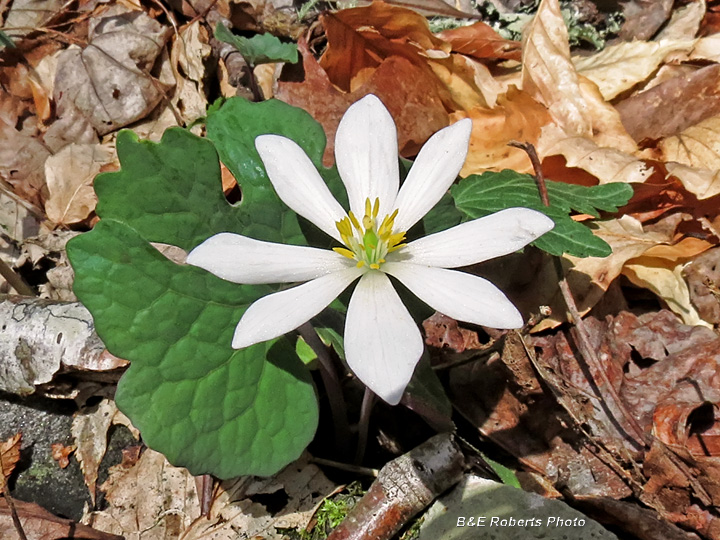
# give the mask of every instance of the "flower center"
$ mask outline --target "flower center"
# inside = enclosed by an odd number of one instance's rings
[[[337,222],[336,226],[341,236],[343,242],[347,248],[332,248],[338,253],[356,261],[358,269],[364,266],[377,270],[384,261],[387,254],[404,246],[405,232],[393,233],[393,224],[399,210],[385,216],[378,227],[379,198],[372,203],[368,197],[365,203],[365,214],[360,222],[354,215],[352,211],[348,212],[348,216]]]

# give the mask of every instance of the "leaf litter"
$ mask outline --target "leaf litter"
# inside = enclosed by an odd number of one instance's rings
[[[579,258],[565,253],[561,260],[585,327],[602,360],[606,376],[650,442],[639,448],[623,411],[605,401],[600,375],[586,366],[577,346],[578,320],[569,325],[551,258],[526,252],[501,265],[486,264],[478,271],[503,275],[526,313],[539,314],[539,305],[551,307],[536,319],[535,332],[494,336],[488,343],[484,330],[464,327],[438,313],[424,323],[433,363],[460,362],[448,372],[452,402],[477,430],[518,460],[528,474],[545,482],[547,495],[557,488],[606,517],[621,508],[640,524],[646,511],[664,520],[666,538],[679,533],[675,524],[704,538],[719,538],[718,436],[717,325],[720,320],[718,261],[720,135],[718,97],[718,2],[626,2],[620,41],[598,52],[570,52],[568,31],[557,2],[543,0],[521,43],[502,38],[482,21],[432,34],[425,18],[415,11],[382,2],[321,14],[308,10],[313,27],[270,4],[182,2],[172,11],[130,3],[107,5],[83,2],[81,19],[75,22],[59,3],[45,2],[32,13],[15,1],[5,16],[5,26],[39,27],[52,20],[60,32],[17,30],[9,33],[30,62],[11,61],[0,66],[4,91],[0,104],[0,195],[13,203],[1,206],[31,212],[45,237],[55,228],[85,230],[96,222],[94,175],[117,167],[114,142],[118,129],[127,126],[157,141],[167,127],[181,125],[203,135],[202,118],[221,87],[225,95],[243,91],[229,56],[218,58],[210,20],[226,19],[233,29],[297,40],[302,65],[267,65],[262,92],[307,110],[321,123],[330,142],[346,107],[369,92],[380,96],[397,122],[401,153],[410,158],[433,132],[464,117],[474,119],[469,153],[462,177],[510,168],[521,173],[533,173],[532,161],[509,141],[533,142],[549,180],[589,186],[620,181],[632,185],[635,195],[624,209],[604,209],[591,220],[593,238],[606,242],[614,250],[610,256]],[[140,538],[232,537],[240,532],[274,536],[278,527],[307,527],[320,501],[335,488],[314,465],[301,461],[266,483],[237,480],[217,487],[207,516],[200,516],[200,500],[193,478],[148,449],[137,460],[118,467],[102,487],[108,508],[88,511],[85,521],[108,533]],[[41,268],[46,282],[33,285],[52,301],[71,301],[70,276],[51,278],[53,267],[62,268],[62,248],[34,248],[22,226],[3,227],[1,239],[14,249],[17,272]],[[91,494],[103,454],[113,401],[103,400],[96,414],[85,411],[75,421],[77,451],[57,447],[58,458],[82,460]],[[15,380],[1,373],[3,387],[14,381],[13,391],[37,391],[78,359],[65,358],[36,374]],[[68,525],[21,503],[28,531],[44,527],[58,538]],[[284,491],[289,499],[283,510],[272,512],[252,497]],[[94,366],[101,373],[124,364],[117,359]],[[412,8],[447,11],[423,2],[409,2]],[[237,184],[225,173],[222,183],[230,194]],[[0,507],[0,532],[12,526]],[[333,162],[332,142],[323,154],[326,166]],[[640,501],[643,511],[627,510],[627,501]],[[25,255],[17,258],[17,247],[24,242]]]

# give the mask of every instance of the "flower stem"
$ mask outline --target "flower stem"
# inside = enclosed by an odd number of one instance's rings
[[[360,417],[358,425],[358,441],[354,463],[357,464],[361,463],[364,457],[366,451],[369,429],[370,414],[374,403],[375,394],[370,389],[366,387],[361,406]]]
[[[346,406],[335,367],[324,345],[318,336],[313,326],[308,322],[297,328],[301,336],[317,355],[322,379],[329,400],[334,431],[335,446],[343,456],[349,453],[349,442],[351,438],[348,422]]]

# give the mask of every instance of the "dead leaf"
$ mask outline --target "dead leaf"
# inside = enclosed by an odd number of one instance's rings
[[[696,168],[673,162],[666,162],[665,167],[669,175],[677,178],[688,191],[696,195],[698,199],[703,200],[714,196],[720,194],[720,171],[701,168]]]
[[[441,348],[447,347],[458,353],[468,350],[480,349],[484,347],[479,342],[477,332],[464,328],[460,328],[457,321],[440,313],[436,313],[424,320],[422,324],[425,335],[425,343],[430,346]]]
[[[705,67],[686,75],[680,75],[655,86],[648,90],[624,100],[617,105],[623,124],[634,140],[655,139],[676,135],[700,122],[720,113],[720,64]],[[669,161],[681,161],[671,158],[665,158]]]
[[[451,114],[451,121],[455,122],[463,118],[471,118],[473,123],[468,156],[460,173],[462,177],[489,170],[498,171],[504,169],[513,169],[523,173],[533,169],[526,153],[520,149],[508,146],[509,141],[537,143],[542,127],[551,120],[546,108],[537,102],[524,92],[511,87],[506,94],[498,96],[497,104],[492,108],[477,106],[467,111],[459,111]]]
[[[491,27],[481,20],[471,25],[460,27],[438,33],[437,37],[450,44],[454,52],[480,59],[504,59],[521,60],[521,44],[516,41],[507,40],[503,38]]]
[[[573,134],[556,125],[552,124],[542,128],[542,132],[537,142],[536,150],[541,158],[559,155],[564,157],[569,167],[576,167],[584,170],[596,177],[601,184],[613,182],[643,182],[651,176],[654,171],[645,162],[626,152],[610,147],[602,147],[589,138]]]
[[[82,523],[87,524],[99,529],[132,538],[147,540],[165,540],[179,537],[201,513],[194,479],[186,469],[171,466],[161,454],[148,449],[142,455],[137,463],[129,469],[119,466],[111,467],[109,479],[99,488],[106,493],[107,509],[100,511],[91,512],[83,516]]]
[[[0,474],[0,491],[4,490],[5,485],[20,458],[20,452],[22,433],[18,433],[1,443],[0,444],[0,467],[2,474]]]
[[[668,54],[677,51],[688,52],[693,48],[694,40],[673,40],[672,41],[654,42],[639,41],[623,42],[608,46],[599,53],[588,56],[574,56],[572,61],[578,73],[589,79],[597,85],[604,99],[608,101],[613,99],[619,94],[646,80],[657,69]]]
[[[658,147],[662,152],[663,158],[667,161],[673,161],[693,168],[713,170],[720,169],[720,114],[685,129],[676,135],[667,137],[658,142]]]
[[[37,504],[14,500],[13,502],[18,514],[24,531],[30,540],[64,540],[68,539],[107,540],[124,540],[123,537],[96,530],[68,519],[63,519],[52,514]],[[17,538],[17,534],[7,503],[4,498],[0,497],[0,538]]]
[[[715,61],[716,62],[720,62],[720,33],[698,39],[690,55],[690,60],[698,60],[698,59]]]
[[[206,90],[204,81],[206,73],[205,64],[211,52],[211,48],[208,42],[209,37],[200,20],[196,21],[182,29],[173,43],[170,56],[176,87],[172,100],[173,105],[184,121],[185,125],[191,124],[199,118],[205,116],[207,108]]]
[[[150,75],[149,71],[160,54],[169,34],[168,30],[142,12],[131,12],[92,18],[90,22],[89,45],[83,49],[72,47],[66,50],[60,58],[55,82],[54,95],[59,108],[66,102],[72,103],[101,136],[145,117],[166,95],[168,88]]]
[[[720,324],[720,248],[714,248],[695,258],[683,269],[683,275],[687,281],[690,293],[690,297],[693,305],[697,310],[702,319],[712,324]]]
[[[654,39],[659,40],[692,39],[696,37],[700,28],[701,23],[706,13],[706,0],[694,0],[676,9],[673,13],[669,21],[662,29]]]
[[[69,144],[58,153],[48,158],[45,163],[46,182],[49,194],[45,207],[48,218],[59,225],[66,225],[78,223],[84,220],[94,211],[97,200],[93,187],[93,180],[99,172],[118,168],[114,149],[107,145],[91,145]]]
[[[463,2],[458,2],[454,5],[465,11],[453,8],[449,3],[442,0],[389,0],[387,3],[403,7],[410,8],[426,16],[440,16],[451,17],[461,19],[478,18],[479,16],[474,12],[469,4],[464,4],[468,7],[463,7]],[[368,0],[363,0],[362,3]]]
[[[327,479],[317,466],[308,462],[308,455],[304,454],[296,461],[289,465],[275,476],[267,478],[252,478],[244,477],[223,482],[217,491],[211,505],[209,515],[197,519],[183,535],[181,540],[198,540],[209,538],[216,540],[236,540],[239,533],[248,538],[262,537],[268,540],[282,540],[285,536],[276,529],[285,528],[306,529],[317,509],[324,499],[336,489],[337,485]],[[283,508],[271,514],[264,505],[252,499],[259,495],[275,495],[287,501]]]
[[[619,36],[623,41],[644,40],[649,40],[667,20],[670,15],[673,4],[673,0],[631,0],[622,4],[623,9],[624,21]]]
[[[69,455],[76,450],[77,447],[74,445],[66,446],[61,443],[52,443],[51,448],[52,458],[57,461],[58,465],[61,469],[65,469],[69,464]]]
[[[81,410],[73,419],[71,430],[77,448],[75,456],[81,467],[85,483],[88,488],[94,506],[96,495],[96,485],[99,467],[107,449],[108,430],[112,424],[128,421],[118,410],[113,400],[103,399],[98,405],[88,409]],[[123,420],[117,421],[121,415]]]
[[[45,188],[44,162],[52,154],[38,139],[32,129],[16,130],[14,125],[9,125],[0,119],[0,177],[12,186],[16,195],[36,206],[41,206],[44,196],[43,192]]]
[[[57,12],[61,9],[64,3],[63,0],[18,0],[7,5],[9,9],[4,21],[4,25],[9,29],[4,31],[11,37],[21,37],[30,32],[33,28],[42,27],[44,22],[48,20]]]
[[[332,163],[335,133],[341,117],[350,105],[368,93],[373,93],[381,99],[394,118],[398,131],[400,153],[408,157],[415,155],[424,142],[436,131],[448,125],[448,116],[438,96],[431,91],[431,87],[418,83],[434,76],[429,68],[424,70],[402,57],[391,57],[381,63],[366,85],[351,94],[342,93],[333,86],[325,72],[308,50],[306,44],[301,41],[298,48],[302,55],[305,78],[301,83],[282,81],[278,83],[276,97],[290,104],[305,109],[324,127],[328,142],[324,156],[326,166]]]

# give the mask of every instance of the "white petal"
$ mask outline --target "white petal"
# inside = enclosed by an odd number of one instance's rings
[[[237,327],[233,338],[232,347],[238,349],[275,338],[295,329],[315,316],[325,308],[354,280],[362,274],[364,270],[353,267],[323,276],[298,286],[266,296],[256,301],[246,310]]]
[[[398,192],[399,180],[397,133],[393,119],[381,101],[375,95],[369,95],[350,106],[342,118],[337,130],[335,144],[335,153],[337,167],[347,191],[351,209],[358,219],[363,219],[366,197],[372,201],[379,197],[381,219],[392,209]]]
[[[387,276],[380,272],[367,272],[359,282],[350,300],[347,313],[344,339],[346,356],[348,365],[361,381],[376,394],[388,403],[394,405],[399,402],[406,387],[423,352],[423,341],[417,325],[401,301]]]
[[[281,200],[299,215],[303,216],[329,235],[338,240],[341,239],[335,224],[347,214],[333,196],[312,162],[299,145],[287,138],[276,135],[261,135],[255,139],[255,146],[265,166],[268,176]]]
[[[473,264],[517,251],[554,227],[554,222],[541,212],[525,208],[510,208],[413,241],[397,252],[393,260],[409,262],[422,265],[452,268]]]
[[[202,268],[223,279],[237,283],[254,284],[283,283],[305,281],[347,268],[352,262],[333,251],[308,247],[279,244],[261,241],[231,233],[220,233],[210,238],[192,250],[187,257],[186,263]]]
[[[472,123],[471,119],[464,119],[435,133],[422,148],[398,194],[395,204],[398,212],[395,222],[395,230],[406,231],[421,219],[441,198],[456,179],[465,161],[467,155]]]
[[[523,324],[523,318],[517,309],[497,287],[485,279],[465,273],[446,269],[403,263],[388,263],[383,264],[383,270],[400,280],[409,290],[434,309],[457,320],[500,329],[520,328]]]

